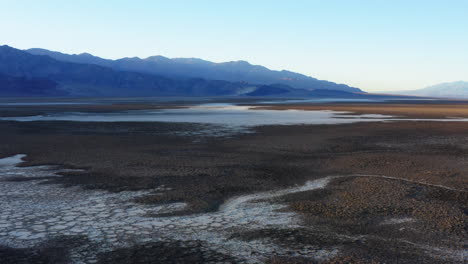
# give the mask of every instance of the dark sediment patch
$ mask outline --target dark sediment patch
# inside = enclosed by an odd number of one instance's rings
[[[325,261],[317,261],[309,258],[297,257],[286,257],[282,256],[273,257],[266,263],[271,264],[339,264],[358,263],[367,264],[390,263],[402,263],[406,264],[427,263],[441,264],[446,263],[457,263],[458,261],[454,262],[445,258],[431,257],[426,255],[423,250],[402,244],[397,241],[368,240],[348,245],[343,249],[340,255]]]
[[[300,245],[309,245],[315,247],[316,249],[329,248],[339,245],[349,244],[355,242],[350,239],[340,238],[335,235],[323,230],[317,230],[304,228],[276,229],[268,228],[245,232],[235,233],[230,237],[247,241],[269,238],[275,243],[281,245],[291,245],[295,244]]]
[[[158,263],[164,264],[183,263],[237,263],[234,258],[205,248],[200,241],[174,241],[170,242],[157,242],[140,245],[128,248],[121,248],[109,252],[98,254],[98,263],[103,264],[111,263],[116,264],[139,263],[143,264]]]
[[[39,264],[66,264],[70,263],[70,250],[76,247],[78,247],[87,243],[86,239],[82,237],[56,237],[58,238],[51,239],[34,248],[13,248],[0,245],[0,263],[5,264],[32,264],[30,263]]]
[[[54,178],[56,177],[3,177],[1,180],[1,181],[16,182],[30,181],[43,180],[49,180]]]

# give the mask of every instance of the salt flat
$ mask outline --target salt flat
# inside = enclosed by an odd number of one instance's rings
[[[161,205],[144,205],[133,202],[132,199],[151,193],[164,192],[164,187],[147,191],[110,193],[102,191],[83,190],[77,187],[67,188],[52,184],[41,184],[43,177],[58,177],[57,173],[64,171],[60,168],[48,166],[15,167],[25,155],[17,155],[0,160],[0,202],[4,205],[0,217],[0,244],[16,248],[37,246],[42,242],[55,236],[83,236],[90,242],[73,250],[72,259],[74,263],[91,263],[97,261],[96,255],[116,248],[154,241],[202,241],[205,248],[235,257],[239,263],[259,263],[274,253],[278,255],[312,257],[318,259],[324,259],[336,256],[338,248],[320,249],[308,245],[292,244],[281,247],[265,239],[261,240],[245,241],[229,238],[233,232],[270,228],[286,229],[296,227],[298,219],[296,213],[279,211],[286,206],[268,202],[273,198],[288,194],[322,188],[327,184],[328,178],[309,182],[302,186],[294,187],[273,192],[265,192],[242,196],[227,201],[218,212],[184,216],[152,217],[148,214],[154,215],[175,212],[184,208],[185,203],[173,203]],[[22,177],[28,177],[29,181],[17,181]],[[14,177],[15,181],[7,180]]]

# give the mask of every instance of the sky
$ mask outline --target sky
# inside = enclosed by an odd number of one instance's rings
[[[281,1],[271,0],[108,0],[28,0],[0,0],[0,45],[8,45],[19,49],[42,48],[68,53],[87,53],[106,58],[139,57],[143,58],[154,55],[170,57],[195,57],[218,62],[244,60],[276,70],[287,69],[317,78],[350,85],[371,92],[417,89],[444,82],[468,80],[468,0],[286,0]]]

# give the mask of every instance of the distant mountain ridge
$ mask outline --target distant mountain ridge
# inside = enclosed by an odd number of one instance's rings
[[[313,91],[293,88],[287,85],[279,84],[258,85],[245,82],[232,82],[221,80],[208,80],[200,78],[183,78],[169,77],[132,71],[123,71],[91,63],[82,63],[68,62],[55,59],[48,55],[36,55],[4,45],[0,47],[0,96],[105,96],[116,97],[139,96],[267,96],[306,97],[315,96],[326,97],[328,93],[333,97],[347,98],[365,96],[364,94],[341,91],[317,89]],[[92,57],[93,56],[84,54],[78,58]]]
[[[468,98],[468,82],[464,81],[457,81],[455,82],[448,82],[435,85],[424,88],[418,90],[400,91],[396,92],[399,94],[406,95],[423,96],[436,97],[459,98]]]
[[[245,61],[235,61],[220,63],[216,63],[196,58],[176,58],[172,59],[161,56],[153,56],[143,59],[135,57],[112,60],[105,59],[86,53],[71,55],[44,49],[33,48],[25,51],[35,55],[47,55],[57,60],[69,62],[93,64],[112,68],[116,70],[154,74],[167,77],[186,78],[200,78],[212,80],[222,80],[232,82],[244,82],[267,85],[274,84],[284,84],[294,88],[310,90],[318,89],[333,90],[352,92],[364,92],[358,88],[352,87],[346,85],[320,80],[301,74],[288,71],[275,71],[259,65],[253,65]]]

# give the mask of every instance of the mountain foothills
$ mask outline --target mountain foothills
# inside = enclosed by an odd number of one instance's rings
[[[398,91],[398,93],[405,95],[423,96],[436,97],[459,98],[468,98],[468,82],[464,81],[459,81],[455,82],[451,82],[443,83],[431,86],[421,89],[417,90],[405,91]]]
[[[117,60],[108,60],[93,56],[89,54],[70,55],[39,49],[25,51],[6,46],[0,46],[0,96],[7,96],[251,96],[308,97],[312,96],[327,97],[358,97],[367,96],[361,90],[344,85],[316,79],[299,74],[285,71],[273,71],[261,66],[255,66],[245,62],[214,63],[197,59],[169,59],[162,57],[151,57],[146,59],[128,58]]]

